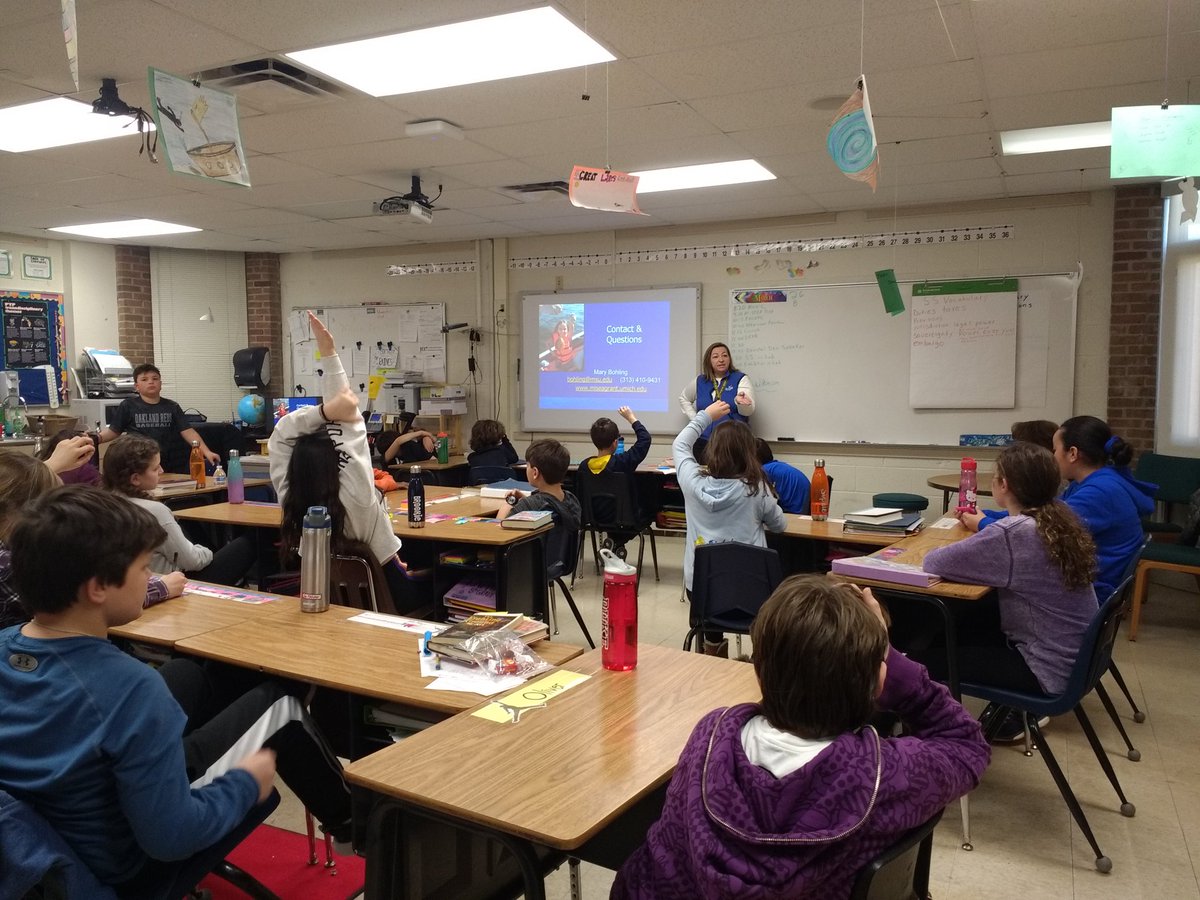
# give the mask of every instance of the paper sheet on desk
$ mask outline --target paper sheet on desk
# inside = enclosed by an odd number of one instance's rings
[[[476,667],[465,664],[444,656],[439,658],[436,654],[426,655],[417,650],[422,677],[435,677],[436,680],[425,686],[433,690],[466,692],[487,696],[506,690],[510,690],[520,686],[526,680],[519,676],[494,679]]]
[[[440,633],[449,627],[449,623],[438,623],[417,619],[374,612],[364,612],[351,617],[347,621],[363,623],[422,635],[427,631],[435,635]]]
[[[953,517],[947,516],[941,518],[927,527],[931,529],[950,529],[959,524],[958,520]]]

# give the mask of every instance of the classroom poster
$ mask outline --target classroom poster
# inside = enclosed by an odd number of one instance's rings
[[[20,371],[49,366],[53,371],[59,402],[66,403],[68,399],[66,375],[67,369],[65,319],[62,294],[42,292],[0,291],[0,338],[4,346],[3,369]]]
[[[149,68],[149,82],[157,133],[165,148],[165,157],[171,172],[250,187],[250,180],[241,139],[236,95],[211,89],[163,71]]]

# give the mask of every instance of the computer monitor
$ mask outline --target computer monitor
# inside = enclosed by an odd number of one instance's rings
[[[285,415],[303,406],[315,406],[321,404],[321,398],[316,396],[312,397],[303,396],[301,397],[283,397],[274,401],[274,421],[277,422]]]

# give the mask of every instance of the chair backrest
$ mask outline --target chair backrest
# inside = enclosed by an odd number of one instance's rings
[[[1200,459],[1171,456],[1147,451],[1139,456],[1134,474],[1137,479],[1158,485],[1155,497],[1157,501],[1169,504],[1188,502],[1192,494],[1200,489]]]
[[[579,543],[580,532],[576,529],[570,529],[563,525],[556,514],[554,518],[554,526],[543,534],[543,543],[547,580],[551,581],[572,574],[578,561]]]
[[[66,900],[77,897],[92,900],[115,900],[116,894],[112,889],[100,883],[53,827],[28,804],[0,790],[0,896],[3,900],[30,897],[46,900]]]
[[[367,545],[359,542],[351,542],[342,548],[342,552],[333,554],[330,569],[331,602],[337,605],[370,611],[395,614],[397,610],[390,592],[386,577]]]
[[[1178,539],[1177,543],[1184,546],[1195,547],[1200,545],[1200,488],[1189,497],[1189,514]]]
[[[586,527],[604,530],[639,530],[637,510],[636,484],[631,476],[625,473],[606,470],[598,474],[592,472],[586,460],[579,464],[575,479],[575,488],[583,511],[583,523]]]
[[[1152,542],[1153,535],[1148,533],[1144,535],[1142,543],[1134,554],[1132,554],[1121,574],[1121,578],[1122,582],[1132,577],[1135,573],[1138,562],[1147,545]],[[1098,598],[1102,603],[1104,598]]]
[[[776,550],[738,542],[722,542],[699,545],[695,550],[692,593],[692,625],[708,623],[729,626],[727,630],[747,630],[761,607],[783,579],[782,567]]]
[[[514,478],[514,471],[508,466],[477,466],[469,469],[469,485],[481,485],[490,484]]]
[[[1100,606],[1084,634],[1079,653],[1068,679],[1066,687],[1061,696],[1068,705],[1064,710],[1073,708],[1095,685],[1099,679],[1108,669],[1118,629],[1130,601],[1133,579],[1128,575]]]
[[[940,811],[927,822],[902,834],[898,839],[860,870],[852,889],[851,900],[910,900],[927,898],[933,832],[944,812]]]

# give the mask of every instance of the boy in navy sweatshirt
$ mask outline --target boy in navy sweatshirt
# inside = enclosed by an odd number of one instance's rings
[[[620,429],[614,421],[606,417],[599,418],[591,425],[590,436],[598,453],[585,461],[590,472],[597,475],[607,471],[629,475],[631,489],[635,490],[633,498],[640,518],[646,505],[637,494],[632,479],[637,468],[646,457],[651,446],[651,434],[628,406],[620,406],[617,413],[632,426],[635,434],[634,447],[622,452],[617,451]],[[636,532],[614,531],[608,533],[608,542],[617,554],[624,559],[624,544],[634,536]]]

